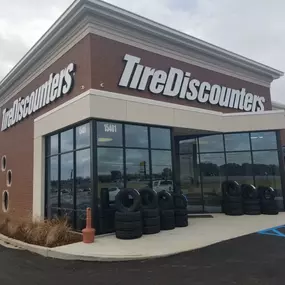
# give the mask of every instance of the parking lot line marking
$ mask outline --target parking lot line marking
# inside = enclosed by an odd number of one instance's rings
[[[277,229],[284,228],[285,228],[285,225],[281,225],[283,226],[279,226],[263,230],[256,232],[259,234],[267,235],[271,235],[281,237],[285,237],[285,234],[284,234]]]

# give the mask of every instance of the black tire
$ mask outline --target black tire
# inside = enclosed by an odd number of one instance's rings
[[[222,193],[225,198],[225,196],[230,197],[240,197],[241,195],[241,190],[239,184],[235,181],[224,181],[222,184]]]
[[[184,215],[186,216],[176,216],[175,219],[175,224],[178,223],[182,222],[186,220],[188,221],[188,215]]]
[[[258,199],[250,200],[246,199],[248,200],[244,200],[243,203],[244,207],[245,206],[260,205],[260,200]]]
[[[160,218],[159,216],[154,218],[149,218],[143,219],[143,225],[146,227],[152,226],[156,226],[159,225],[160,227]]]
[[[175,211],[173,210],[162,210],[160,213],[161,217],[174,217],[175,215]]]
[[[168,192],[164,190],[158,193],[158,200],[159,208],[162,210],[169,210],[174,208],[173,199],[172,195]]]
[[[272,187],[260,186],[256,189],[258,189],[259,195],[261,200],[274,200],[277,194],[275,190]]]
[[[188,219],[184,219],[184,220],[175,221],[175,227],[187,227],[188,225]]]
[[[261,214],[261,210],[260,209],[258,210],[250,210],[246,211],[245,209],[244,213],[246,215],[260,215]]]
[[[154,225],[156,226],[152,226],[144,227],[143,230],[143,234],[155,234],[160,232],[160,225]]]
[[[261,206],[262,210],[277,210],[278,208],[276,200],[265,200],[261,202]]]
[[[242,209],[234,209],[236,210],[232,210],[225,212],[226,215],[233,216],[240,216],[244,214]]]
[[[171,230],[175,228],[175,223],[174,219],[172,220],[167,221],[169,222],[164,221],[166,222],[161,223],[161,230]]]
[[[118,222],[131,222],[140,221],[142,220],[142,216],[140,211],[134,212],[128,212],[124,213],[116,211],[115,216],[115,221]]]
[[[176,209],[187,209],[187,198],[182,194],[173,193],[172,195],[173,199],[174,207]]]
[[[186,216],[184,215],[188,216],[188,212],[187,209],[175,209],[175,216]]]
[[[142,222],[140,221],[124,222],[116,221],[115,224],[115,228],[117,232],[117,230],[121,231],[125,231],[125,230],[129,231],[133,231],[138,230],[142,228]]]
[[[159,209],[144,209],[143,208],[142,213],[143,218],[152,218],[160,216],[160,212]]]
[[[254,200],[259,198],[259,193],[257,189],[256,189],[254,185],[248,184],[242,184],[241,187],[242,195],[245,200],[249,200],[253,199]]]
[[[222,201],[224,204],[229,203],[241,203],[242,201],[242,196],[237,196],[239,197],[233,196],[234,197],[230,196],[225,196],[224,198],[223,196],[223,201]]]
[[[127,240],[139,238],[142,236],[142,229],[138,229],[140,230],[132,231],[116,231],[116,236],[118,239],[122,239]]]
[[[150,188],[142,188],[144,189],[140,189],[139,192],[141,196],[142,206],[143,209],[154,209],[158,208],[158,201],[157,192]]]
[[[124,212],[134,212],[140,210],[141,206],[141,199],[140,195],[138,191],[132,188],[124,188],[126,189],[121,189],[118,193],[115,198],[115,203],[117,211]],[[130,205],[124,205],[126,204],[125,202],[126,200],[129,201],[129,197],[130,195],[133,199],[133,203]]]
[[[168,225],[172,225],[174,224],[175,226],[175,218],[173,217],[161,217],[161,227],[163,228]]]
[[[262,214],[267,215],[278,215],[279,213],[279,211],[277,210],[268,210],[264,212],[262,212]]]
[[[261,207],[258,205],[253,205],[251,206],[246,206],[242,209],[244,209],[244,213],[254,211],[259,211],[260,212],[261,211]]]
[[[225,212],[229,211],[230,210],[241,210],[243,208],[243,204],[239,202],[240,203],[225,203],[223,207]]]

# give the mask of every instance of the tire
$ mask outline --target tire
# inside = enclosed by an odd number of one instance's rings
[[[139,193],[137,190],[130,188],[124,188],[126,189],[121,189],[118,193],[115,198],[115,203],[117,211],[124,212],[134,212],[140,210],[141,206],[141,198]],[[125,205],[126,203],[124,202],[128,199],[130,195],[133,199],[133,203],[130,205]]]
[[[188,225],[188,217],[187,219],[176,221],[175,222],[175,227],[187,227]]]
[[[251,200],[251,199],[255,200],[259,198],[259,194],[257,189],[253,185],[249,184],[242,184],[241,187],[242,194],[243,198],[247,200]]]
[[[175,218],[173,217],[161,217],[161,225],[162,229],[165,225],[172,225],[174,224],[175,226]]]
[[[259,207],[260,203],[260,200],[259,199],[256,199],[252,200],[245,200],[243,201],[243,205],[246,206],[258,205]]]
[[[134,212],[130,212],[124,213],[116,211],[115,216],[115,221],[118,222],[131,222],[140,221],[142,220],[142,216],[140,211]]]
[[[122,239],[127,240],[139,238],[142,236],[142,229],[138,229],[140,230],[130,231],[116,231],[116,236],[118,239]]]
[[[226,215],[233,216],[240,216],[244,214],[242,209],[233,209],[235,210],[230,210],[225,213]]]
[[[168,192],[164,190],[158,193],[158,200],[159,208],[162,210],[169,210],[174,208],[173,200],[172,195]]]
[[[158,201],[157,192],[152,189],[148,188],[142,188],[144,189],[140,189],[139,192],[141,196],[142,206],[143,209],[154,209],[158,208]]]
[[[160,214],[161,217],[174,217],[175,215],[175,211],[173,210],[162,210]]]
[[[187,199],[183,194],[172,193],[174,194],[172,194],[174,206],[175,209],[187,209],[187,204],[188,206]]]
[[[272,187],[260,186],[259,185],[258,190],[261,200],[274,200],[276,196],[276,192]]]
[[[142,211],[142,215],[144,219],[147,218],[153,218],[158,217],[160,216],[160,212],[159,209],[143,209]]]
[[[254,211],[259,211],[260,212],[261,211],[261,207],[258,205],[254,205],[252,206],[246,206],[242,209],[244,209],[244,213]]]
[[[125,230],[129,231],[133,230],[132,231],[138,230],[142,228],[142,222],[140,221],[124,222],[116,221],[115,224],[115,229],[121,231],[125,231]]]
[[[222,193],[225,198],[225,196],[232,197],[240,197],[241,195],[241,190],[239,184],[235,181],[224,181],[222,184]]]
[[[186,215],[184,216],[176,216],[175,219],[175,223],[184,222],[182,221],[188,220],[188,216]]]
[[[252,210],[244,211],[244,214],[247,215],[260,215],[261,214],[261,210],[260,209],[258,210]]]
[[[231,210],[239,210],[243,208],[243,207],[242,203],[238,202],[240,203],[225,203],[223,207],[225,212]]]
[[[276,210],[278,209],[276,200],[265,200],[261,202],[261,208],[264,210]]]
[[[231,197],[233,196],[227,196],[223,197],[223,203],[241,203],[242,201],[242,196],[234,197],[236,196]]]
[[[160,225],[155,225],[157,226],[152,226],[144,227],[143,230],[143,234],[155,234],[160,232]]]
[[[161,224],[161,230],[171,230],[175,228],[175,223],[174,219],[172,220],[173,219],[169,220],[166,222],[166,221],[162,223]]]
[[[187,209],[176,209],[174,210],[175,212],[175,216],[187,216],[188,218],[188,213]]]
[[[279,213],[279,211],[277,210],[269,210],[265,212],[262,212],[262,214],[267,215],[278,215]]]
[[[160,227],[160,217],[158,216],[159,217],[151,218],[143,219],[143,225],[146,227],[152,226],[156,226],[159,225]]]

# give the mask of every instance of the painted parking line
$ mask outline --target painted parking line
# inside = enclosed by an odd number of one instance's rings
[[[285,225],[280,225],[282,226],[279,226],[263,230],[256,232],[259,234],[268,235],[280,237],[285,237],[285,234],[279,231],[279,229],[285,229]]]

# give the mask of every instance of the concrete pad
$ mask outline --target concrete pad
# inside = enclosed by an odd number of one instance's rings
[[[96,237],[96,241],[92,244],[77,243],[69,245],[54,248],[49,250],[48,256],[56,258],[93,261],[111,261],[138,260],[155,258],[168,256],[196,249],[241,236],[253,233],[265,229],[285,224],[285,213],[281,213],[276,216],[261,215],[257,216],[241,216],[233,217],[222,214],[213,214],[214,218],[197,218],[189,219],[189,226],[186,228],[179,228],[169,231],[163,231],[154,235],[144,235],[142,238],[134,240],[119,240],[113,235],[102,236]]]

